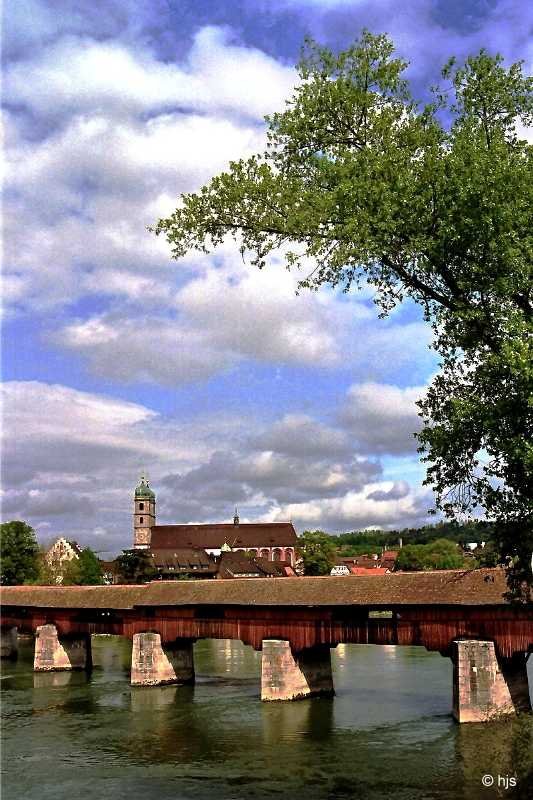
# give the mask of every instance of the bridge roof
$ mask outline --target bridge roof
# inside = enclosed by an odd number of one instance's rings
[[[232,606],[298,606],[325,607],[338,606],[393,607],[417,605],[452,605],[481,606],[506,604],[505,594],[507,589],[504,569],[481,569],[472,571],[440,571],[417,573],[395,573],[383,576],[361,576],[277,578],[182,581],[159,581],[139,586],[105,586],[43,587],[33,586],[1,587],[1,600],[4,605],[43,608],[93,608],[122,609],[149,606],[227,605]]]

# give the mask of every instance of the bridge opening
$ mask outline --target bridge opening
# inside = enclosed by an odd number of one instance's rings
[[[368,619],[392,619],[396,617],[395,613],[391,610],[370,610],[368,613]]]

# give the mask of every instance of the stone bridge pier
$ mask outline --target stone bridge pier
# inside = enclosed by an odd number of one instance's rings
[[[334,691],[331,666],[331,652],[329,646],[317,646],[294,653],[289,642],[284,640],[266,639],[262,641],[261,701],[281,701],[301,699],[313,696],[334,696]]]
[[[60,637],[55,625],[47,624],[36,628],[34,663],[34,672],[64,671],[88,669],[92,668],[91,645],[91,638],[89,634],[84,635]]]
[[[531,712],[531,706],[526,665],[527,653],[518,652],[511,658],[498,657],[493,641],[459,640],[454,642],[454,649],[452,657],[454,667],[453,682],[453,715],[458,722],[483,722],[522,712]]]
[[[168,684],[193,684],[195,679],[193,651],[193,639],[178,639],[171,643],[162,645],[160,634],[151,632],[133,634],[131,677],[131,686],[154,686]]]

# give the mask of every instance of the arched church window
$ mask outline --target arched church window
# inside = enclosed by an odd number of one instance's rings
[[[143,524],[143,517],[140,517],[140,524]]]
[[[139,504],[139,510],[143,511],[144,509],[144,504],[145,503],[141,502]]]

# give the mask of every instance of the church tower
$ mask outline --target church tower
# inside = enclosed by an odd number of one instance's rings
[[[134,548],[141,549],[146,549],[150,546],[151,538],[151,529],[156,523],[156,513],[155,509],[156,501],[154,492],[150,489],[148,481],[143,474],[139,483],[135,490],[134,497],[134,519],[133,523],[134,533]]]

